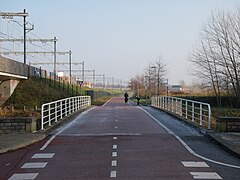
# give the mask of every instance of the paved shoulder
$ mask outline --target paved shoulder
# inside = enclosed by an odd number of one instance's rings
[[[6,152],[15,150],[30,145],[34,143],[42,140],[46,137],[45,134],[25,133],[12,133],[10,134],[4,134],[0,135],[0,153],[4,153]]]

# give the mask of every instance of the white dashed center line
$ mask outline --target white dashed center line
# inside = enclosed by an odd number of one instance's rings
[[[117,157],[117,152],[112,152],[112,157]]]
[[[117,162],[116,157],[117,159],[117,153],[116,151],[118,147],[116,143],[117,137],[115,136],[114,135],[113,139],[115,143],[112,145],[112,150],[113,150],[112,154],[112,158],[111,165],[112,169],[110,173],[110,178],[116,178],[117,176],[117,172],[115,168],[117,167]]]
[[[114,171],[111,171],[110,176],[111,178],[115,178],[116,177],[116,173],[118,172]]]
[[[115,167],[116,165],[117,167],[117,161],[115,160],[113,160],[111,164],[111,166]]]

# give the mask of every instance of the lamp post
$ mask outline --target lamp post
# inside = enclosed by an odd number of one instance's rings
[[[152,66],[151,69],[154,69],[154,95],[156,96],[157,93],[156,88],[156,76],[157,72],[156,74],[157,67],[156,66]]]
[[[168,84],[168,79],[166,79],[165,83],[164,83],[166,87],[166,88],[167,93],[166,91],[168,97],[169,93],[169,89]]]

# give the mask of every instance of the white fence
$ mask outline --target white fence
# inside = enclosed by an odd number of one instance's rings
[[[53,122],[56,122],[64,117],[76,111],[87,107],[91,105],[91,97],[89,96],[75,96],[77,97],[72,97],[48,103],[43,104],[41,110],[41,129],[44,129],[44,127],[46,124],[50,127]]]
[[[166,96],[157,96],[155,97],[151,97],[151,105],[158,108],[169,111],[170,112],[185,118],[191,121],[209,129],[211,129],[211,109],[210,105],[206,103],[200,102],[184,99],[174,97]]]

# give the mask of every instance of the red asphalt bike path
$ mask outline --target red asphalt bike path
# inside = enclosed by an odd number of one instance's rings
[[[139,180],[160,179],[176,179],[183,180],[194,179],[194,173],[198,172],[209,173],[212,180],[221,178],[210,174],[215,172],[209,167],[194,167],[194,165],[190,167],[185,167],[182,162],[195,162],[204,163],[202,160],[192,155],[172,134],[168,132],[137,106],[133,106],[128,103],[124,103],[124,98],[113,98],[103,106],[99,107],[95,107],[80,115],[70,123],[58,131],[54,138],[46,144],[47,140],[40,142],[28,147],[28,149],[21,149],[17,151],[0,156],[0,160],[9,158],[13,164],[6,165],[0,172],[7,171],[4,176],[0,176],[0,179],[12,179],[18,175],[31,173],[36,175],[33,179],[123,179],[130,180],[135,179]],[[31,158],[35,154],[45,154],[53,153],[52,158]],[[30,163],[41,163],[46,165],[43,167],[35,167]],[[14,153],[17,156],[22,158],[14,161]],[[28,162],[30,167],[25,166]]]

